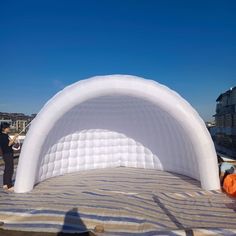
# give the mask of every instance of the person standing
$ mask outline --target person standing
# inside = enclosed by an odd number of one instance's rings
[[[5,166],[3,177],[3,189],[10,191],[14,191],[12,180],[13,175],[14,171],[13,152],[12,146],[13,146],[18,136],[18,134],[17,134],[11,139],[8,134],[9,134],[10,130],[10,124],[5,122],[4,121],[1,125],[0,136],[0,147],[2,151],[2,154]]]

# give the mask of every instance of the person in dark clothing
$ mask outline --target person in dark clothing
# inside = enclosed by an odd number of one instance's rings
[[[9,124],[4,122],[4,123],[1,124],[0,141],[0,147],[2,151],[3,161],[4,159],[5,167],[3,177],[3,189],[10,190],[8,191],[12,191],[14,190],[13,187],[12,180],[14,169],[13,155],[13,151],[12,147],[16,140],[18,136],[18,134],[17,134],[11,139],[8,134],[10,130],[10,126]]]

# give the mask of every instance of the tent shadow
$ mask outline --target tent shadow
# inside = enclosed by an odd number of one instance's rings
[[[225,206],[229,209],[234,210],[232,211],[236,212],[236,200],[232,199],[235,200],[231,203],[226,203]]]
[[[67,212],[66,212],[63,225],[61,230],[62,231],[58,232],[57,236],[74,235],[82,235],[84,236],[91,235],[89,236],[93,235],[86,227],[81,218],[78,212],[78,208],[72,208],[72,209]]]
[[[201,185],[200,181],[188,176],[177,173],[171,172],[172,171],[167,171],[165,172],[169,173],[174,176],[177,177],[183,181],[189,184],[199,188],[200,189],[201,189]]]
[[[173,224],[175,224],[178,230],[183,230],[187,236],[193,236],[194,234],[192,229],[190,228],[191,229],[186,228],[176,216],[172,214],[170,210],[166,207],[164,203],[163,204],[157,195],[153,195],[152,197],[154,202],[156,203],[169,219]],[[163,231],[163,235],[173,235],[169,232],[164,233]]]

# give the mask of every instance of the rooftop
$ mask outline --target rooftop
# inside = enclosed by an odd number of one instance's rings
[[[32,192],[24,194],[8,193],[1,191],[0,205],[1,203],[0,219],[6,223],[1,227],[5,230],[10,230],[40,232],[79,232],[92,231],[98,225],[102,225],[104,228],[105,235],[139,235],[143,234],[168,235],[183,235],[178,233],[191,231],[193,235],[205,235],[212,233],[216,234],[225,232],[229,233],[236,234],[236,220],[235,216],[236,208],[236,204],[235,200],[228,197],[220,191],[203,191],[200,186],[199,182],[183,175],[149,169],[127,168],[121,167],[77,172],[49,179],[37,185]]]
[[[222,98],[224,95],[230,95],[228,94],[232,93],[232,91],[236,89],[236,86],[231,88],[225,92],[220,94],[216,100],[216,102],[219,102]]]

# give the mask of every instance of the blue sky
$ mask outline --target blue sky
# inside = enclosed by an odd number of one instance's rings
[[[0,80],[1,84],[0,103],[0,111],[30,113],[37,113],[48,99],[65,86],[77,81],[94,75],[117,74],[127,74],[136,75],[160,82],[175,90],[192,104],[205,120],[211,120],[215,110],[215,100],[218,95],[236,84],[236,1],[221,0],[206,1],[132,0],[109,0],[31,1],[9,1],[0,2]]]

